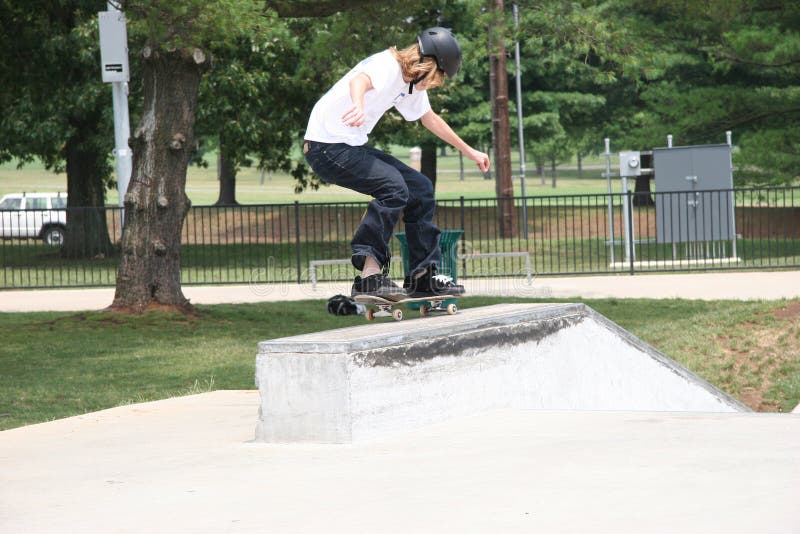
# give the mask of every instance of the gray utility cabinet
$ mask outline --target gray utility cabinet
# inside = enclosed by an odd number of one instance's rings
[[[656,193],[657,242],[664,243],[710,242],[735,239],[735,228],[731,149],[728,144],[653,149]]]

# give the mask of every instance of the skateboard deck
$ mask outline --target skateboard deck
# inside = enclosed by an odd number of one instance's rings
[[[399,321],[403,319],[403,313],[401,309],[392,307],[400,304],[419,303],[419,307],[420,315],[425,316],[435,312],[445,312],[451,315],[456,314],[458,310],[454,296],[448,295],[437,297],[428,297],[404,298],[397,301],[389,300],[381,297],[365,295],[360,295],[353,297],[356,302],[373,306],[367,309],[366,318],[369,322],[378,317],[391,317],[395,320]]]

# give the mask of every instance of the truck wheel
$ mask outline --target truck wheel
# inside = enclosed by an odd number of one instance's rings
[[[57,226],[53,226],[46,229],[43,234],[42,238],[45,244],[50,245],[56,246],[60,246],[64,242],[65,232],[63,228]]]

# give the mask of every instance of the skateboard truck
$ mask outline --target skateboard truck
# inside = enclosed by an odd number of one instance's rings
[[[419,310],[421,316],[427,316],[433,313],[440,312],[445,312],[451,315],[456,315],[458,308],[454,301],[453,296],[432,297],[410,298],[397,301],[393,301],[373,296],[361,295],[354,298],[355,302],[371,305],[367,310],[365,315],[367,320],[371,321],[378,317],[391,317],[398,322],[403,319],[404,315],[402,310],[393,308],[395,305],[407,303],[420,303]]]

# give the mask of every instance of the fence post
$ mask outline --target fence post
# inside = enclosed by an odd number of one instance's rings
[[[466,232],[465,225],[465,199],[463,195],[459,197],[460,207],[460,228],[462,231],[460,238],[461,244],[462,266],[461,272],[463,273],[463,277],[466,278],[467,275],[466,270],[466,259],[463,259],[463,257],[466,253],[466,241],[465,236]]]
[[[295,206],[295,227],[296,249],[297,271],[297,283],[302,284],[302,262],[301,243],[300,220],[300,204],[297,200],[294,202]]]
[[[626,212],[627,218],[627,240],[630,248],[628,253],[630,270],[629,274],[634,276],[635,272],[634,260],[635,262],[635,250],[633,226],[632,201],[632,194],[630,190],[626,188],[626,196],[625,200],[627,208]]]

